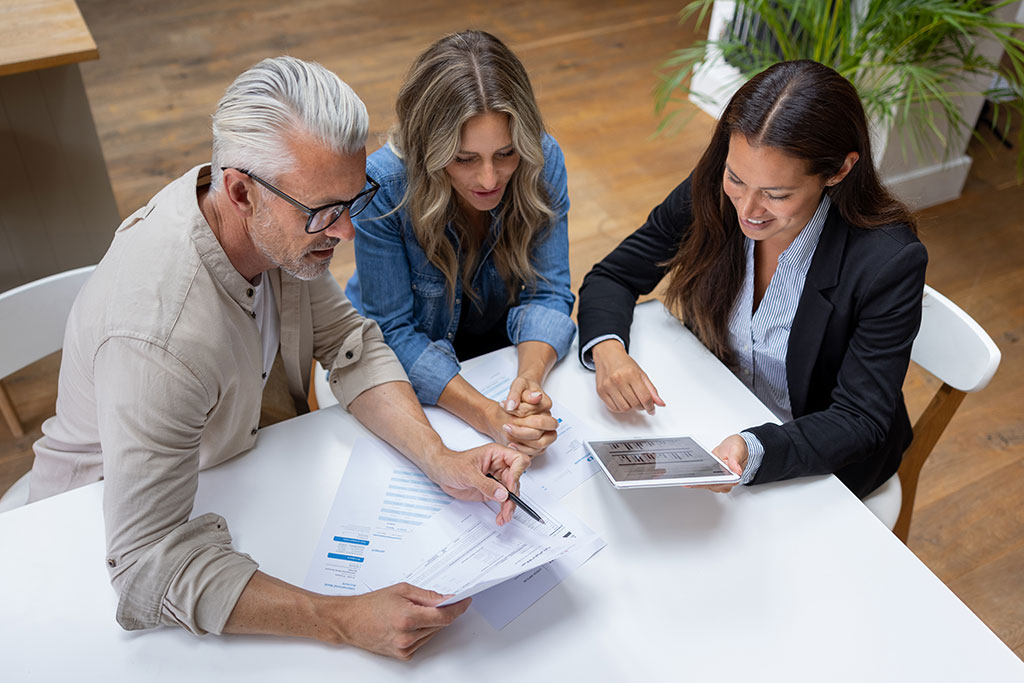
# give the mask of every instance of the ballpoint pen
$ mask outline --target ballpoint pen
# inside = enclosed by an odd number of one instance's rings
[[[542,524],[545,524],[544,520],[518,496],[506,488],[509,497],[515,504],[536,521]],[[499,483],[504,487],[504,484],[490,473],[489,472],[486,476]]]

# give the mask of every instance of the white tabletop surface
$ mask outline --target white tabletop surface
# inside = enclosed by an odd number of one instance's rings
[[[0,515],[0,679],[7,681],[383,681],[678,681],[1024,681],[1024,664],[833,476],[738,489],[728,496],[678,488],[618,492],[600,472],[562,500],[608,542],[605,549],[500,632],[471,610],[405,663],[346,648],[295,639],[196,636],[171,628],[128,633],[114,621],[116,601],[103,563],[102,482]],[[369,434],[337,406],[264,429],[254,450],[201,475],[194,515],[214,511],[226,516],[237,548],[253,556],[267,573],[301,585],[355,439]],[[772,420],[770,412],[657,303],[639,306],[633,330],[633,351],[669,405],[655,416],[615,417],[603,408],[593,389],[593,377],[570,355],[554,370],[546,387],[555,398],[608,434],[641,435],[691,434],[710,447],[744,427]],[[511,360],[513,350],[495,352]]]

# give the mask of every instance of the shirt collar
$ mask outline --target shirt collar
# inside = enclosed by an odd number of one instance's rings
[[[778,262],[803,271],[808,269],[819,240],[831,203],[828,194],[824,194],[815,212],[810,220],[793,241],[783,252],[779,257]]]
[[[252,313],[255,296],[254,287],[238,272],[230,261],[199,207],[196,190],[211,183],[211,169],[209,163],[195,167],[184,176],[181,188],[182,195],[175,198],[175,204],[184,208],[185,218],[189,227],[189,234],[204,265],[230,296],[247,312]]]

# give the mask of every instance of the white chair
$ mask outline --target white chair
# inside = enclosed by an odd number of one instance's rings
[[[327,376],[327,372],[319,362],[314,361],[312,373],[312,393],[318,408],[323,408],[338,404],[337,400],[330,388]],[[311,409],[316,409],[311,405]]]
[[[7,331],[0,339],[0,410],[13,435],[19,439],[25,433],[15,408],[2,382],[3,378],[62,348],[67,319],[76,296],[96,266],[87,266],[39,279],[0,294],[0,329]],[[10,487],[0,500],[0,512],[25,504],[28,496],[28,473]]]
[[[921,327],[912,349],[911,359],[943,382],[928,406],[914,425],[912,442],[905,453],[898,472],[864,500],[866,506],[906,544],[919,475],[924,463],[967,393],[978,392],[987,385],[998,367],[1001,357],[1000,351],[987,333],[974,320],[955,304],[929,286],[924,287]]]

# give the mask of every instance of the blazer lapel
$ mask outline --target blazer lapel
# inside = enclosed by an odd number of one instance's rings
[[[790,332],[786,363],[791,412],[795,418],[805,414],[812,373],[833,308],[828,292],[837,285],[848,233],[848,226],[840,216],[837,207],[833,205],[830,210],[814,253]]]

